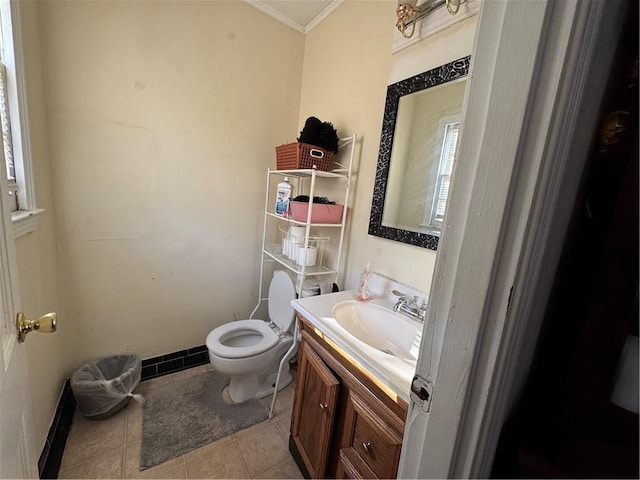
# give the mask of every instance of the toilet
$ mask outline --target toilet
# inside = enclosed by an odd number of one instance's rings
[[[288,274],[283,271],[275,271],[269,287],[268,304],[269,322],[256,319],[238,320],[220,326],[211,331],[206,339],[210,361],[216,371],[230,378],[228,393],[233,402],[238,403],[254,398],[259,398],[273,393],[274,386],[280,362],[293,343],[294,310],[290,302],[296,298],[295,286]],[[279,390],[291,383],[292,377],[289,371],[289,363],[285,362],[279,384]]]

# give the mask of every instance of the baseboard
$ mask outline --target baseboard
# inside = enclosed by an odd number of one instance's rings
[[[70,386],[70,380],[68,379],[65,384],[56,411],[54,418],[46,439],[45,445],[39,459],[38,464],[39,477],[42,479],[56,479],[58,476],[67,439],[72,423],[76,406],[76,402]]]
[[[145,380],[188,369],[197,366],[209,363],[208,349],[205,345],[199,346],[167,354],[142,360],[142,367],[141,380]]]

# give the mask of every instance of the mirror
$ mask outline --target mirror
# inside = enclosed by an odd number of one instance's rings
[[[466,81],[469,69],[470,60],[468,56],[388,86],[369,226],[369,234],[431,249],[436,250],[443,221],[450,176],[456,148]]]

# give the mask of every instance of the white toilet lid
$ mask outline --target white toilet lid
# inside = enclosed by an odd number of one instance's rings
[[[207,348],[217,356],[225,358],[244,358],[257,355],[266,351],[274,347],[278,341],[279,338],[266,322],[259,320],[240,320],[221,325],[210,332],[206,339]],[[251,334],[260,335],[263,337],[256,343],[249,346],[229,346],[225,345],[226,340],[242,335]]]
[[[289,275],[285,271],[276,270],[270,284],[268,302],[268,308],[269,318],[283,331],[288,331],[292,324],[294,317],[294,310],[290,303],[296,298],[296,292],[294,284]]]

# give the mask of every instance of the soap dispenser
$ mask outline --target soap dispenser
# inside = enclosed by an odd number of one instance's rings
[[[370,289],[371,278],[370,269],[370,265],[368,262],[365,268],[361,275],[357,298],[357,300],[362,301],[367,301],[371,298]]]

